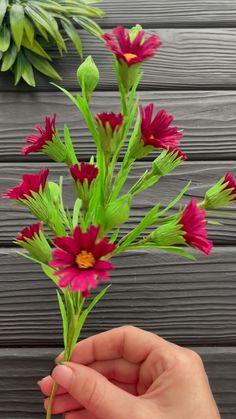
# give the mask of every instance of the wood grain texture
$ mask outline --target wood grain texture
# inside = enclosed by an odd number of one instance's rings
[[[103,27],[107,27],[119,24],[127,25],[139,23],[146,27],[175,26],[179,25],[184,26],[188,25],[201,26],[223,25],[234,26],[236,18],[236,6],[234,0],[205,0],[207,1],[199,0],[190,1],[188,0],[146,0],[145,3],[133,0],[126,1],[124,0],[117,2],[117,0],[104,0],[101,6],[107,14],[100,22]]]
[[[234,28],[224,29],[217,28],[215,29],[152,29],[148,30],[149,34],[157,34],[161,37],[162,45],[158,54],[144,65],[145,73],[142,81],[140,85],[141,89],[146,89],[154,90],[166,88],[170,89],[183,88],[203,88],[207,89],[212,88],[235,88],[236,84],[236,33]],[[84,47],[85,55],[92,55],[99,68],[101,77],[98,89],[102,90],[116,89],[112,67],[112,55],[104,46],[102,42],[82,31],[80,33]],[[71,89],[77,90],[76,71],[80,61],[75,49],[69,46],[69,52],[67,56],[55,61],[55,67],[64,79],[61,85]],[[49,84],[49,79],[39,76],[37,85],[37,89],[29,88],[22,81],[17,90],[25,90],[33,92],[37,90],[55,90],[55,87]],[[0,91],[16,90],[16,89],[13,85],[11,74],[1,74],[0,81]],[[56,55],[56,51],[52,51],[52,55]]]
[[[117,326],[131,324],[150,330],[178,343],[198,345],[236,345],[236,267],[235,263],[236,247],[216,247],[209,257],[196,252],[197,261],[190,261],[177,256],[154,250],[134,252],[128,252],[113,259],[115,268],[112,274],[112,287],[105,296],[88,319],[83,337]],[[0,249],[0,346],[54,346],[61,345],[62,340],[60,319],[54,283],[44,275],[37,264],[32,263],[21,256],[17,255],[15,249]]]
[[[170,113],[174,115],[177,126],[184,130],[184,136],[181,147],[188,156],[189,161],[202,159],[207,160],[236,160],[236,91],[187,91],[151,92],[140,92],[142,104],[154,103],[157,110],[163,107]],[[78,110],[62,93],[52,92],[37,92],[33,94],[28,92],[0,92],[0,105],[1,109],[0,118],[0,144],[1,148],[0,161],[46,161],[46,157],[39,153],[35,153],[26,158],[20,154],[20,150],[24,143],[24,137],[32,132],[36,123],[43,123],[45,115],[51,115],[56,111],[59,130],[61,134],[65,123],[69,126],[76,150],[80,159],[88,159],[95,151],[94,143]],[[119,112],[119,98],[116,92],[96,92],[91,103],[92,110],[95,114],[108,110]]]
[[[40,378],[45,376],[51,368],[55,355],[59,353],[60,348],[50,349],[5,349],[0,350],[1,373],[0,390],[0,415],[6,419],[24,419],[28,418],[35,419],[43,419],[45,415],[42,405],[42,395],[39,390],[36,383]],[[219,407],[222,419],[235,419],[236,409],[235,403],[236,391],[236,380],[235,376],[236,358],[236,348],[201,348],[197,347],[193,349],[198,352],[202,358],[208,375],[213,392]],[[59,415],[54,417],[59,419]]]
[[[138,195],[133,201],[133,207],[130,218],[126,225],[121,229],[124,234],[134,227],[149,209],[160,200],[162,205],[167,205],[185,185],[192,178],[192,183],[185,197],[183,198],[182,203],[186,203],[192,197],[202,198],[206,190],[228,171],[236,172],[236,162],[231,161],[227,162],[187,162],[171,174],[165,177],[158,183],[151,188]],[[0,219],[1,231],[0,244],[10,244],[18,231],[32,221],[33,217],[29,215],[27,209],[22,206],[12,206],[8,199],[0,199]],[[23,173],[30,173],[38,171],[43,165],[39,163],[16,163],[7,164],[2,163],[0,166],[0,193],[9,188],[18,184]],[[236,244],[236,217],[229,216],[220,217],[224,225],[220,226],[209,226],[210,236],[216,243],[225,244]],[[64,201],[69,208],[72,208],[75,197],[72,183],[69,177],[67,169],[63,166],[58,164],[46,164],[51,170],[51,179],[58,181],[60,175],[65,175],[64,184]],[[142,163],[137,163],[130,175],[124,191],[129,189],[146,169],[150,167],[151,163],[146,162]],[[231,212],[235,210],[234,205],[227,207]]]

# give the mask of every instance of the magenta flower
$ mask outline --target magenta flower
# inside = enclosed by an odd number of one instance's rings
[[[26,241],[26,243],[28,239],[32,240],[36,237],[34,236],[38,236],[40,231],[42,230],[42,226],[41,223],[36,223],[38,224],[32,224],[28,227],[27,227],[22,230],[20,235],[16,236],[16,240],[19,241]]]
[[[71,174],[75,181],[79,181],[83,186],[84,181],[86,180],[88,181],[88,185],[90,185],[95,178],[96,178],[98,174],[98,170],[96,166],[91,164],[82,162],[80,165],[76,164],[75,165],[70,167],[70,170]]]
[[[182,226],[180,230],[184,231],[183,237],[189,245],[198,249],[207,255],[211,252],[213,245],[212,241],[207,239],[208,233],[205,227],[206,227],[208,223],[205,218],[206,214],[206,211],[198,208],[197,201],[196,199],[192,199],[188,205],[185,208],[179,221],[179,224]]]
[[[223,190],[231,190],[230,195],[233,198],[230,200],[235,201],[236,201],[236,181],[232,175],[232,174],[228,172],[225,176],[223,180],[223,184],[225,184],[225,186]]]
[[[21,153],[25,155],[28,155],[29,153],[41,151],[47,142],[52,140],[52,139],[56,133],[56,115],[55,113],[51,120],[50,116],[46,116],[45,119],[45,125],[44,129],[40,124],[35,124],[35,129],[38,131],[39,135],[35,134],[30,135],[25,138],[27,143],[30,144],[22,148]]]
[[[105,238],[98,240],[98,237],[100,226],[95,227],[92,224],[86,232],[83,232],[79,226],[75,228],[72,236],[64,237],[58,237],[53,240],[54,244],[59,248],[53,251],[53,259],[50,263],[51,266],[57,269],[55,276],[60,276],[58,284],[60,288],[70,287],[72,292],[81,291],[84,296],[88,295],[90,288],[97,288],[97,279],[99,278],[103,281],[108,280],[108,275],[107,271],[111,270],[113,267],[112,263],[102,259],[114,251],[115,245],[108,242],[109,241]]]
[[[2,194],[2,197],[5,198],[16,200],[27,199],[27,196],[32,198],[32,192],[38,193],[40,190],[44,191],[46,184],[47,178],[49,173],[49,169],[43,169],[38,172],[39,173],[33,174],[23,174],[22,178],[22,182],[18,185],[16,187],[9,189]]]
[[[170,149],[172,148],[170,148],[168,149],[171,154],[172,152],[175,158],[174,160],[177,161],[175,160],[181,159],[183,161],[187,160],[187,158],[186,154],[181,151],[180,149],[174,148]]]
[[[102,36],[105,41],[107,47],[116,55],[117,59],[125,62],[129,67],[135,64],[140,63],[149,58],[153,57],[157,49],[160,47],[161,43],[159,38],[156,34],[151,36],[145,40],[143,39],[145,34],[145,30],[140,30],[137,34],[133,40],[131,40],[129,30],[121,26],[119,26],[112,30],[116,40],[108,33],[104,33]]]
[[[105,130],[106,128],[107,123],[108,123],[112,130],[112,132],[119,129],[121,126],[123,122],[123,116],[121,113],[117,114],[113,113],[114,112],[108,113],[104,112],[96,115],[96,120],[99,124],[99,121],[103,126]]]
[[[156,148],[162,148],[164,149],[168,147],[172,148],[177,148],[180,140],[184,135],[180,132],[179,132],[177,127],[169,127],[173,120],[173,116],[167,114],[167,112],[163,109],[156,113],[155,117],[153,119],[153,115],[154,105],[150,104],[143,109],[140,105],[141,121],[141,138],[145,146],[152,146]]]

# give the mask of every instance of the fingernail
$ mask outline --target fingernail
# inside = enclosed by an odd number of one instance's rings
[[[70,388],[71,383],[73,375],[73,370],[68,367],[64,365],[58,365],[53,369],[52,376],[53,380],[60,385],[66,390]]]

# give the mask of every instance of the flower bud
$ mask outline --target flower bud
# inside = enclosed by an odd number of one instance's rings
[[[80,86],[82,90],[83,95],[89,100],[99,81],[99,71],[92,57],[88,56],[85,60],[79,67],[77,71],[77,79]]]
[[[123,195],[123,196],[112,202],[105,208],[103,218],[105,229],[107,231],[120,225],[124,223],[128,220],[130,212],[131,199],[132,199],[130,195]]]

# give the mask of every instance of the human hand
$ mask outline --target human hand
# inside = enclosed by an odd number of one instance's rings
[[[41,389],[45,396],[49,396],[54,381],[60,385],[54,402],[53,409],[53,414],[64,414],[65,419],[199,419],[221,419],[211,391],[201,358],[194,352],[171,343],[149,332],[130,326],[124,326],[93,336],[78,343],[74,349],[71,361],[59,365],[54,368],[52,375],[44,378],[39,384]],[[48,397],[45,401],[45,408],[48,402]],[[60,362],[61,356],[56,361]]]

